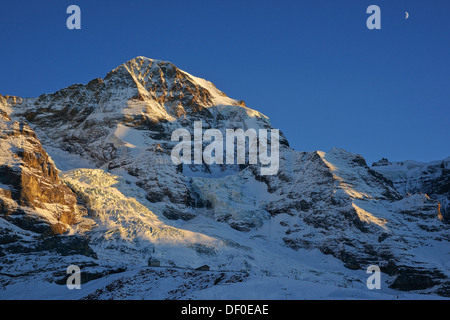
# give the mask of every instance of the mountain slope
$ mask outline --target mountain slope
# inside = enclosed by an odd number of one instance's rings
[[[450,220],[450,157],[440,161],[435,161],[428,163],[413,161],[389,162],[386,158],[372,164],[372,169],[382,174],[393,182],[395,186],[402,195],[417,193],[422,193],[426,194],[433,199],[438,200],[441,206],[440,209],[443,220],[448,223]]]

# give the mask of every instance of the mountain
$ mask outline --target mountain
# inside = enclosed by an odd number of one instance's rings
[[[372,169],[382,174],[393,182],[396,189],[404,195],[418,193],[424,193],[431,198],[439,201],[440,205],[440,211],[443,218],[447,223],[450,221],[450,157],[442,160],[425,163],[411,160],[398,162],[390,162],[384,158],[372,164]]]
[[[260,159],[253,164],[247,154],[245,163],[174,163],[172,152],[180,141],[172,141],[172,133],[180,129],[195,137],[197,124],[201,122],[202,130],[216,129],[225,138],[228,129],[275,133],[268,117],[246,106],[243,101],[229,98],[210,82],[184,72],[168,62],[138,57],[119,66],[103,77],[34,98],[0,96],[0,107],[6,124],[1,127],[4,136],[13,122],[28,128],[17,132],[14,143],[27,139],[26,134],[33,135],[42,149],[30,149],[31,154],[59,173],[45,183],[51,189],[63,190],[65,200],[73,204],[76,219],[67,221],[61,231],[42,235],[8,218],[8,214],[1,210],[0,232],[6,240],[0,241],[0,297],[10,298],[25,297],[105,299],[122,299],[197,298],[280,299],[289,293],[292,298],[351,298],[442,297],[449,297],[449,225],[442,221],[440,202],[424,194],[405,194],[400,186],[374,168],[368,167],[363,157],[336,148],[326,152],[302,152],[291,149],[285,136],[279,130],[279,158],[276,175],[264,175],[262,169],[268,165]],[[70,291],[65,286],[65,270],[69,264],[80,264],[84,276],[82,291]],[[368,265],[378,265],[383,273],[382,290],[370,291],[366,286]],[[9,145],[2,144],[2,162],[7,170],[13,170],[16,157]],[[157,258],[163,267],[153,269],[146,266],[148,257]],[[39,283],[40,290],[30,290],[23,294],[24,283]],[[194,269],[207,264],[211,271],[206,274]],[[0,194],[1,204],[9,201],[7,191]],[[29,205],[20,194],[15,198],[17,203]],[[267,150],[275,146],[274,140],[268,139]],[[58,196],[51,196],[52,203],[59,203]],[[205,150],[210,143],[204,140],[201,145]],[[238,157],[238,148],[231,153]],[[254,140],[261,144],[262,136]]]

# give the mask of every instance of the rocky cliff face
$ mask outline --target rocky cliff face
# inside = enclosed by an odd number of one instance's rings
[[[1,151],[0,160],[0,215],[5,219],[25,229],[49,235],[64,233],[68,227],[79,221],[79,216],[76,196],[65,184],[60,181],[56,167],[45,151],[32,129],[24,122],[11,120],[5,112],[0,111],[0,147]]]
[[[170,154],[177,142],[170,141],[174,129],[185,128],[193,135],[194,121],[201,121],[203,130],[214,128],[225,134],[225,129],[273,129],[268,118],[237,100],[231,99],[209,82],[186,73],[167,62],[138,57],[110,71],[103,79],[95,79],[85,85],[74,85],[54,93],[32,98],[0,97],[4,120],[2,131],[5,136],[14,131],[21,137],[20,148],[15,138],[2,147],[7,153],[3,161],[5,165],[2,202],[39,211],[45,209],[55,225],[68,226],[77,221],[75,195],[58,179],[63,179],[86,205],[89,212],[71,231],[86,238],[101,260],[114,264],[142,264],[151,255],[156,257],[165,265],[191,268],[206,264],[217,270],[238,270],[254,276],[279,276],[297,280],[306,278],[333,285],[337,282],[356,287],[364,282],[354,276],[372,264],[379,265],[387,276],[386,285],[399,290],[415,290],[448,296],[450,270],[445,261],[449,240],[449,227],[440,220],[440,202],[421,194],[407,194],[397,182],[374,167],[369,168],[361,156],[337,148],[326,152],[301,152],[291,149],[285,137],[280,133],[280,160],[278,173],[274,175],[261,175],[261,164],[173,164]],[[25,121],[30,125],[57,164],[72,169],[58,177],[57,171]],[[332,259],[334,268],[342,268],[332,272],[309,259],[311,252],[320,252],[320,260]],[[93,165],[85,167],[81,159]],[[15,175],[15,168],[25,168]],[[13,212],[3,204],[5,212]],[[430,180],[430,188],[437,185]]]

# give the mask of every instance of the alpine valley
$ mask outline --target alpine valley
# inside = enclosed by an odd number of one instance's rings
[[[281,130],[279,134],[279,167],[277,175],[260,175],[261,164],[173,164],[170,153],[177,143],[171,139],[173,130],[184,128],[193,134],[194,122],[201,121],[203,130],[218,129],[225,135],[225,129],[273,129],[268,117],[246,106],[243,101],[230,98],[208,81],[182,71],[169,62],[137,57],[115,68],[104,77],[32,98],[0,96],[0,299],[448,299],[450,295],[450,158],[430,163],[378,161],[369,168],[364,158],[341,149],[307,152],[293,150]],[[81,289],[68,290],[66,270],[71,264],[81,268]],[[370,264],[381,268],[381,289],[369,290],[366,284]],[[149,258],[158,263],[149,267]]]

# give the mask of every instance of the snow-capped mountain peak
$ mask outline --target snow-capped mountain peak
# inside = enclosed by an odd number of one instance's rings
[[[177,142],[172,140],[172,133],[180,127],[192,133],[195,122],[201,122],[203,129],[216,129],[223,133],[228,129],[272,129],[269,119],[238,100],[231,99],[209,82],[179,69],[169,62],[137,57],[111,70],[105,77],[34,98],[0,97],[0,108],[6,119],[0,128],[10,140],[10,119],[30,124],[25,133],[32,132],[50,157],[43,156],[40,148],[33,149],[31,159],[43,159],[42,163],[53,163],[61,170],[60,179],[48,180],[51,187],[62,189],[71,187],[67,201],[77,215],[67,223],[68,235],[43,242],[41,235],[28,233],[5,218],[4,205],[12,191],[0,195],[0,243],[0,267],[16,262],[10,272],[14,276],[26,274],[31,266],[23,262],[25,251],[37,259],[44,249],[58,256],[40,269],[47,280],[67,261],[68,252],[98,275],[101,268],[122,272],[127,267],[130,284],[146,273],[141,268],[150,255],[158,258],[165,267],[192,268],[207,264],[215,271],[223,273],[231,272],[230,279],[249,279],[276,281],[281,277],[300,284],[307,282],[333,289],[320,292],[328,297],[336,293],[336,283],[361,293],[365,289],[366,266],[377,264],[386,276],[385,288],[425,291],[449,296],[448,234],[449,226],[439,219],[440,203],[424,194],[404,194],[375,167],[369,168],[362,156],[335,148],[327,152],[302,152],[293,150],[281,132],[279,136],[279,170],[273,175],[260,175],[261,164],[206,164],[174,164],[170,154]],[[95,297],[102,298],[102,286],[117,287],[118,294],[127,294],[114,278],[104,278],[111,283],[98,282]],[[15,154],[7,151],[0,158],[8,172]],[[28,139],[16,123],[18,138],[11,141],[10,146]],[[18,282],[3,281],[0,274],[0,287],[13,288]],[[448,165],[438,168],[446,175]],[[398,294],[387,289],[382,294]],[[7,254],[9,260],[4,262],[1,256]],[[54,249],[63,243],[64,250]],[[88,213],[81,218],[79,212]]]
[[[179,69],[170,62],[151,59],[145,57],[139,56],[119,66],[108,73],[104,79],[107,83],[111,82],[116,86],[117,82],[121,83],[124,79],[131,78],[138,91],[138,95],[133,98],[143,101],[147,99],[155,100],[164,105],[168,113],[172,116],[177,116],[194,111],[198,111],[203,108],[220,105],[227,105],[244,106],[243,102],[229,98],[222,92],[216,88],[214,84],[206,80],[199,78]],[[130,86],[130,82],[126,82],[126,86]]]

